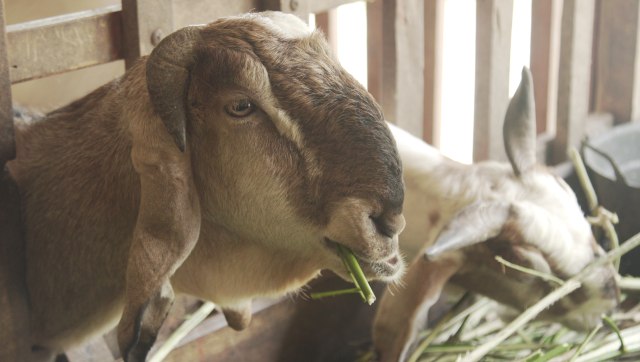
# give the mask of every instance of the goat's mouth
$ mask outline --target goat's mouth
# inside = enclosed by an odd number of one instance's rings
[[[368,280],[381,280],[387,282],[391,282],[397,280],[401,275],[404,269],[404,263],[397,251],[391,254],[374,260],[367,258],[355,251],[353,253],[361,267],[363,272]],[[325,246],[340,259],[340,254],[338,250],[338,244],[346,248],[350,248],[344,244],[324,237]],[[340,266],[333,271],[349,282],[350,280],[347,269],[341,261]]]

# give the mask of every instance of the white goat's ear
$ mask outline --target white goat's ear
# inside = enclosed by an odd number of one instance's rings
[[[531,170],[536,162],[536,125],[534,95],[532,77],[528,68],[524,67],[522,71],[522,78],[519,87],[510,102],[506,113],[503,128],[503,134],[506,153],[514,171],[514,173],[518,176]]]
[[[499,235],[503,227],[509,216],[510,208],[510,204],[505,202],[497,201],[490,202],[477,202],[467,206],[457,213],[454,217],[444,228],[432,246],[426,249],[425,254],[426,258],[432,260],[446,252],[460,249],[475,244],[482,242]]]

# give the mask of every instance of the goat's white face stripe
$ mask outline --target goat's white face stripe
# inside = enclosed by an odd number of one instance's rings
[[[313,178],[321,176],[322,172],[314,150],[308,148],[305,144],[305,138],[298,123],[283,109],[280,106],[274,94],[268,89],[263,95],[265,103],[263,105],[264,110],[269,116],[280,135],[288,139],[293,143],[304,158],[306,163],[309,176]]]
[[[304,149],[304,141],[303,136],[298,125],[293,121],[285,111],[281,109],[276,109],[276,116],[273,121],[280,134],[286,137],[292,141],[300,150]]]
[[[303,156],[305,160],[310,177],[313,178],[319,177],[322,173],[314,151],[305,146],[303,135],[298,124],[283,110],[279,108],[275,110],[275,117],[272,117],[273,123],[281,135],[292,141]]]

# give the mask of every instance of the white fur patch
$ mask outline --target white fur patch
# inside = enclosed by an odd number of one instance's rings
[[[243,18],[247,18],[257,22],[278,34],[281,37],[285,39],[296,39],[303,38],[310,35],[311,31],[306,23],[305,23],[299,18],[291,14],[274,11],[267,11],[259,13],[252,13],[244,15]]]
[[[305,159],[307,166],[307,170],[312,178],[316,178],[322,175],[322,172],[318,161],[314,151],[307,148],[304,142],[304,137],[299,127],[284,110],[274,107],[272,113],[275,115],[271,117],[274,124],[279,133],[294,143]],[[278,104],[274,97],[269,97],[273,104]]]
[[[273,120],[276,127],[281,134],[289,139],[297,145],[298,149],[303,149],[304,147],[303,137],[299,127],[289,116],[285,111],[281,109],[276,109],[277,115]]]

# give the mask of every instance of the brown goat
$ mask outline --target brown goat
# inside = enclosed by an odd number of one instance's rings
[[[32,345],[57,353],[118,323],[118,343],[126,361],[143,361],[172,303],[174,291],[213,301],[221,306],[231,327],[242,329],[249,322],[252,297],[273,296],[295,291],[326,267],[347,278],[334,244],[343,243],[357,254],[369,279],[394,280],[402,273],[403,263],[398,254],[398,234],[404,226],[402,169],[395,144],[380,109],[369,94],[337,64],[321,34],[307,31],[306,25],[292,15],[265,13],[222,19],[209,25],[181,29],[163,40],[149,57],[144,57],[122,77],[35,122],[17,122],[17,158],[7,165],[21,192],[26,243],[27,285],[30,301]]]

